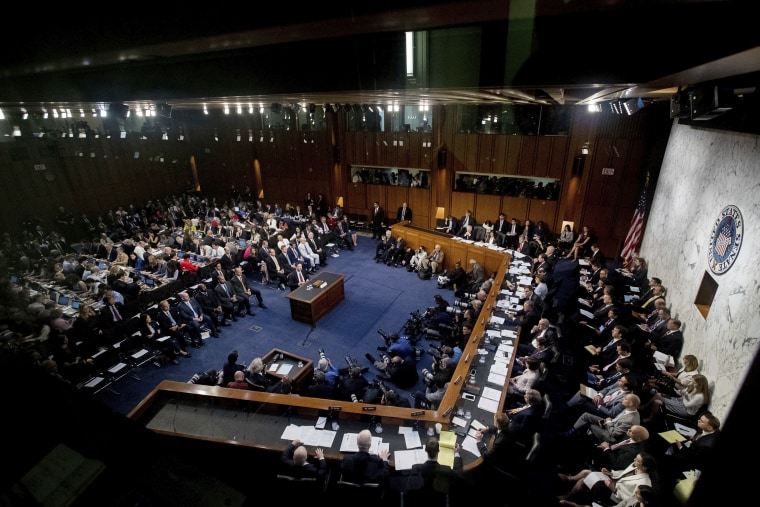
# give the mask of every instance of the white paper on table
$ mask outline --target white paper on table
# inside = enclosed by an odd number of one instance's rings
[[[280,438],[291,441],[296,439],[300,439],[301,432],[299,426],[293,424],[289,424],[284,430]]]
[[[489,320],[490,323],[494,324],[499,325],[503,324],[505,320],[504,317],[500,317],[493,315],[492,315]]]
[[[325,425],[326,425],[327,419],[326,417],[318,417],[315,427],[317,429],[324,429]]]
[[[419,464],[424,463],[427,459],[427,455],[424,449],[413,449],[409,450],[399,450],[394,452],[394,470],[410,470],[414,464]]]
[[[506,376],[492,373],[490,373],[487,380],[490,383],[497,385],[502,386],[505,384],[506,380]]]
[[[290,364],[282,364],[278,370],[277,373],[281,375],[286,375],[290,372],[294,365]]]
[[[461,447],[465,450],[478,457],[482,456],[478,447],[478,443],[476,439],[470,436],[466,436],[464,440]]]
[[[592,319],[594,318],[594,314],[586,310],[581,308],[579,311],[581,314],[587,318]]]
[[[507,310],[509,306],[509,302],[506,300],[501,300],[496,302],[496,307],[499,308]]]
[[[505,356],[496,354],[494,357],[494,363],[502,363],[508,366],[508,364],[510,360],[511,359],[509,355]]]
[[[494,363],[491,367],[489,371],[489,374],[493,373],[506,376],[507,374],[507,367],[505,364],[501,363]]]
[[[517,335],[515,330],[511,330],[503,329],[501,332],[502,337],[509,338],[516,338]]]
[[[515,297],[510,297],[509,300],[510,303],[514,304],[518,304],[519,302],[519,298]]]
[[[466,420],[460,417],[456,416],[454,416],[451,421],[455,426],[462,427],[466,427],[468,423],[467,422]]]
[[[502,289],[500,292],[500,294],[508,295],[509,296],[513,295],[513,292],[509,290],[505,289]]]
[[[271,364],[268,371],[273,372],[273,373],[276,372],[280,365],[278,364],[280,363],[274,363],[272,364]]]
[[[633,286],[629,286],[630,291],[635,293],[639,293],[640,291],[639,287]]]
[[[579,265],[584,266],[590,266],[590,263],[584,259],[578,259],[578,261]]]
[[[512,353],[514,350],[514,346],[513,346],[511,341],[507,342],[505,341],[500,344],[497,348],[497,352],[505,352]]]
[[[480,432],[474,428],[470,428],[467,434],[469,436],[475,438],[479,435]]]
[[[674,428],[677,432],[686,437],[690,437],[695,435],[696,433],[696,429],[688,427],[676,422],[674,422]]]
[[[485,386],[483,387],[482,396],[492,400],[499,401],[501,397],[501,390],[497,390],[493,388]]]
[[[500,338],[501,334],[502,333],[498,330],[487,330],[486,333],[489,337],[496,338]]]
[[[531,285],[533,280],[530,276],[522,276],[518,278],[518,284],[523,285]]]
[[[345,433],[342,439],[340,448],[340,452],[358,452],[358,448],[357,441],[358,433]]]
[[[473,427],[477,430],[479,430],[486,427],[486,425],[485,425],[476,419],[472,419],[470,424]]]
[[[422,447],[422,445],[419,434],[417,431],[415,431],[404,433],[406,449],[411,449],[419,447]]]
[[[381,437],[373,437],[373,444],[370,448],[369,453],[372,454],[378,454],[383,451],[390,451],[390,443],[382,441]],[[375,438],[377,440],[375,443]],[[372,450],[374,446],[374,451]]]
[[[319,440],[319,432],[322,430],[318,430],[311,426],[300,426],[301,435],[300,440],[306,445],[310,445],[315,446]]]
[[[479,409],[487,411],[491,413],[495,413],[498,409],[498,401],[492,400],[481,396],[478,401],[478,405],[477,405]]]
[[[319,435],[318,441],[315,445],[319,447],[329,448],[333,445],[335,438],[337,435],[337,431],[327,430],[321,430],[317,432]]]
[[[399,434],[405,434],[414,431],[414,428],[407,426],[399,426],[398,431]]]

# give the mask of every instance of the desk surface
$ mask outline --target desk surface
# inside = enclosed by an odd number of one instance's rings
[[[329,289],[331,285],[339,281],[342,283],[345,275],[322,271],[312,279],[309,280],[308,283],[287,294],[288,298],[306,302],[310,302],[325,293],[326,289]],[[326,282],[327,286],[319,288],[314,285],[320,281]]]

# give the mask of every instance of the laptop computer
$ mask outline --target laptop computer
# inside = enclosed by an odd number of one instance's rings
[[[246,241],[244,240],[239,240],[239,247],[241,248],[245,248],[246,246]]]
[[[57,303],[59,294],[58,293],[57,291],[52,290],[50,291],[49,292],[49,299]]]
[[[58,302],[59,305],[64,306],[68,306],[70,301],[70,299],[69,297],[64,295],[60,295],[57,302]]]
[[[71,308],[75,310],[77,310],[79,309],[81,304],[79,300],[73,299],[71,301]]]

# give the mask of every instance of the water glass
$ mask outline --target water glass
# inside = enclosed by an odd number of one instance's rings
[[[466,410],[465,415],[464,414],[465,419],[470,420],[472,418],[472,414],[470,409]]]

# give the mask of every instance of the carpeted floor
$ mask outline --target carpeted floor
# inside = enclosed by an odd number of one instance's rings
[[[346,356],[356,359],[361,365],[371,367],[365,376],[371,382],[377,373],[365,357],[367,351],[378,358],[377,347],[385,344],[378,331],[399,332],[415,310],[422,312],[433,303],[433,295],[443,292],[447,300],[454,301],[452,291],[438,289],[435,278],[424,281],[402,268],[390,267],[373,262],[376,241],[367,236],[359,236],[358,245],[353,251],[342,250],[338,257],[328,257],[326,270],[345,275],[345,300],[313,326],[292,320],[287,292],[274,289],[258,283],[258,274],[250,277],[251,286],[261,290],[266,309],[255,307],[255,298],[251,299],[256,316],[243,318],[228,327],[222,327],[220,338],[207,338],[203,348],[191,349],[192,358],[179,358],[180,364],[158,367],[148,364],[133,371],[140,380],[127,376],[111,387],[118,394],[105,390],[97,395],[98,399],[116,412],[127,415],[161,380],[188,381],[194,373],[222,366],[231,350],[238,350],[240,362],[247,363],[277,347],[314,360],[319,359],[319,350],[323,349],[337,367],[341,368],[347,365]],[[430,367],[430,357],[424,354],[417,368]],[[427,349],[427,341],[418,342],[418,348]],[[409,395],[418,389],[411,389],[400,393]],[[416,388],[424,389],[421,381]]]

